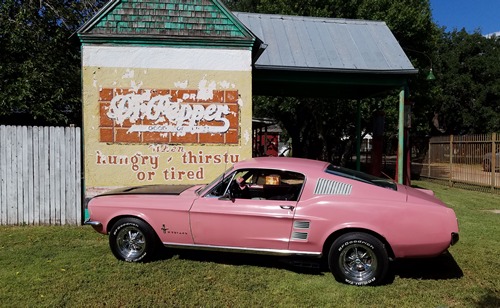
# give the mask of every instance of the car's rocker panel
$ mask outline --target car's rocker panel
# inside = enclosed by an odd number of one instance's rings
[[[251,248],[233,247],[235,246],[228,247],[222,246],[200,245],[193,245],[174,243],[170,243],[164,242],[163,245],[168,248],[200,250],[225,252],[242,253],[255,254],[281,256],[304,256],[316,258],[322,258],[322,253],[320,252],[294,251],[290,250],[266,249]]]

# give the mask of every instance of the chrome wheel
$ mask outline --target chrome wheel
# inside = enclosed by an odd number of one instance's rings
[[[129,226],[122,229],[117,233],[116,238],[116,245],[119,253],[126,259],[135,259],[139,256],[143,254],[146,249],[146,240],[144,234],[137,228],[133,226]]]
[[[115,257],[121,260],[131,262],[145,262],[153,258],[158,250],[159,240],[151,227],[145,222],[139,219],[130,217],[132,218],[123,218],[116,222],[110,231],[109,240],[110,247]]]
[[[337,281],[353,285],[377,285],[382,284],[388,271],[389,263],[389,257],[385,245],[381,240],[374,236],[366,233],[358,232],[354,232],[341,235],[334,241],[330,248],[328,256],[328,264],[332,273]]]
[[[358,282],[369,280],[373,277],[377,269],[377,260],[375,255],[373,251],[364,245],[352,244],[344,249],[341,253],[338,260],[339,264],[339,268],[343,271],[345,276],[349,279],[353,281]]]

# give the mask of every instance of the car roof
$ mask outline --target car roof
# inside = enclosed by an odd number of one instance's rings
[[[311,171],[324,171],[329,164],[328,162],[302,158],[282,157],[257,157],[238,162],[234,166],[235,169],[253,168],[265,168],[283,170],[287,170],[299,172],[303,173],[307,173]]]

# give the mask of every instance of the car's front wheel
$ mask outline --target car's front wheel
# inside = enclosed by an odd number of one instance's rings
[[[117,259],[130,262],[143,262],[151,260],[154,256],[157,250],[158,242],[156,235],[150,226],[142,220],[135,218],[123,218],[116,222],[111,229],[109,237],[109,244],[112,252]]]
[[[389,264],[388,254],[384,244],[377,238],[369,234],[358,232],[343,234],[333,242],[329,252],[328,259],[329,268],[337,281],[353,285],[376,285],[382,283],[387,273]]]

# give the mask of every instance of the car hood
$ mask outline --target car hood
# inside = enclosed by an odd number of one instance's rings
[[[115,195],[136,194],[157,194],[174,195],[178,195],[196,185],[144,185],[146,186],[141,186],[127,187],[111,190],[102,194],[97,196]]]

